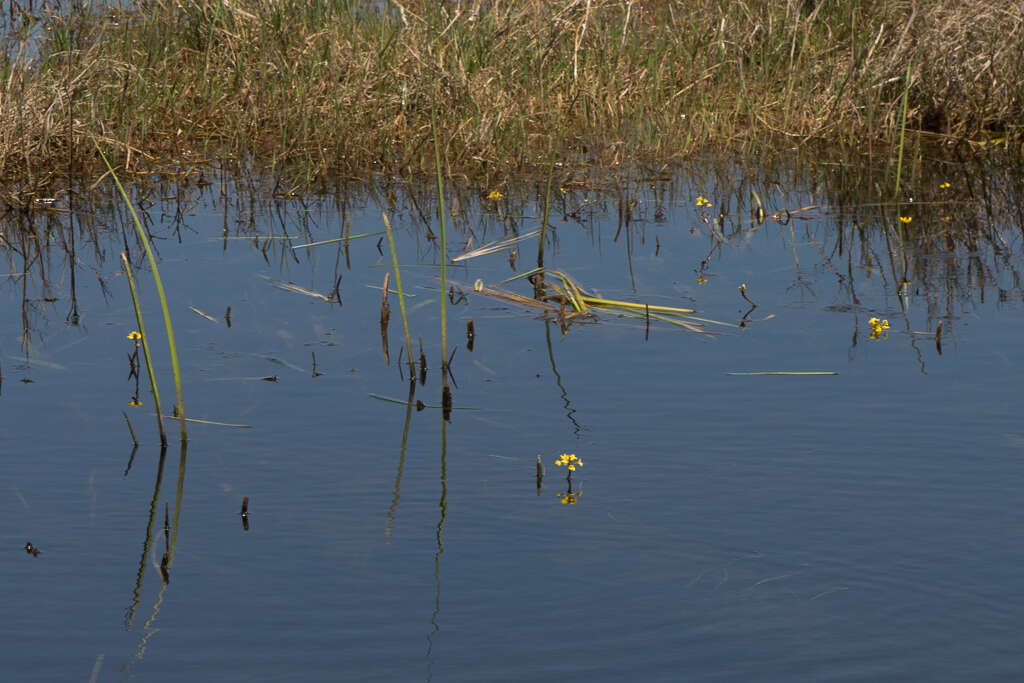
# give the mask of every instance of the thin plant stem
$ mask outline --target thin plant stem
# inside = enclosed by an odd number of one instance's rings
[[[913,61],[908,62],[902,99],[902,106],[900,132],[898,151],[897,169],[894,190],[894,199],[898,199],[899,195],[902,170],[906,125],[909,89],[910,85],[913,65]]]
[[[143,244],[150,264],[160,301],[163,314],[171,358],[177,398],[177,414],[180,424],[180,434],[182,443],[187,443],[187,433],[180,378],[180,372],[174,335],[165,293],[159,273],[158,267],[149,242],[148,237],[134,208],[127,194],[116,173],[95,138],[94,143],[109,171],[124,201],[130,212],[139,237]],[[144,343],[146,338],[143,333]]]
[[[127,277],[141,341],[155,406],[161,445],[166,446],[167,440],[164,426],[160,400],[148,342],[148,336],[145,329],[133,276],[126,255],[123,251],[121,257],[123,267]]]
[[[447,263],[445,206],[443,188],[441,157],[437,128],[436,104],[432,110],[433,138],[435,157],[438,203],[441,259],[440,275],[441,279],[441,314],[442,372],[443,384],[447,388],[447,315],[446,296],[447,288],[446,267]]]
[[[552,180],[555,162],[555,152],[552,150],[548,171],[545,197],[540,230],[540,236],[538,250],[537,269],[544,269],[544,253],[546,242],[546,233],[549,217]],[[535,292],[538,297],[543,294],[543,271],[538,276],[535,287]]]
[[[406,342],[407,354],[411,375],[415,375],[415,362],[412,350],[410,329],[407,320],[406,309],[402,284],[393,236],[392,229],[387,214],[382,212],[382,217],[385,224],[394,270],[396,286],[398,292],[400,307]]]

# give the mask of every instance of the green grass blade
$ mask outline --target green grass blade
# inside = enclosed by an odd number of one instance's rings
[[[110,173],[131,215],[138,234],[144,246],[152,271],[154,280],[161,303],[171,358],[177,398],[177,413],[179,418],[182,443],[187,443],[187,436],[180,377],[180,372],[174,336],[166,297],[155,258],[152,251],[148,237],[134,208],[127,194],[116,173],[98,143],[94,140],[95,145]]]

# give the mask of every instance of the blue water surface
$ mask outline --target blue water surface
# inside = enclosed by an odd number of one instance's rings
[[[563,327],[533,310],[471,291],[474,282],[530,296],[525,280],[499,284],[536,263],[537,237],[520,243],[515,271],[505,251],[448,266],[466,296],[446,314],[454,380],[451,421],[442,418],[440,285],[432,205],[358,192],[338,202],[268,198],[252,210],[209,189],[182,205],[168,199],[147,208],[180,351],[186,415],[244,427],[190,424],[187,451],[180,450],[174,420],[163,460],[144,369],[136,408],[128,358],[135,318],[117,255],[128,243],[135,263],[144,261],[118,213],[92,241],[80,232],[75,263],[78,325],[69,322],[71,260],[53,246],[42,269],[9,251],[0,322],[0,474],[0,561],[6,618],[0,621],[0,676],[3,680],[432,681],[712,681],[1009,680],[1024,667],[1019,635],[1024,625],[1020,491],[1024,490],[1024,428],[1020,424],[1021,227],[997,212],[985,228],[1008,236],[1007,250],[953,237],[942,253],[898,244],[900,208],[864,208],[859,223],[809,189],[764,198],[770,210],[818,205],[788,222],[754,221],[700,179],[637,183],[630,225],[621,225],[615,196],[572,187],[556,194],[544,263],[608,298],[696,308],[711,335],[609,314]],[[391,295],[390,366],[384,362],[379,329],[380,285],[392,261],[379,235],[299,249],[295,245],[382,230],[381,209],[390,211],[416,353],[422,337],[429,374],[409,409],[398,298]],[[505,188],[507,198],[460,203],[447,256],[473,246],[540,227],[538,193]],[[174,392],[159,305],[147,266],[136,271],[165,412],[170,415]],[[585,462],[572,478],[576,503],[562,503],[568,484],[555,458],[573,452]],[[341,303],[277,287],[286,281],[329,297],[340,277]],[[707,217],[725,239],[720,246],[693,202],[709,196]],[[753,371],[832,371],[834,375],[737,375]],[[872,316],[890,321],[884,338],[870,338]],[[122,410],[141,441],[126,474],[133,446]],[[474,350],[465,348],[468,319],[475,328]],[[168,583],[161,579],[161,558],[169,548]],[[538,454],[546,471],[539,491],[535,475]],[[238,514],[248,496],[248,532]]]

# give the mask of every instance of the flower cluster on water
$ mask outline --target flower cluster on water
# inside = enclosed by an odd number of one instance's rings
[[[696,206],[699,208],[710,208],[711,204],[709,200],[702,196],[698,196],[696,200]]]
[[[876,340],[886,338],[887,332],[890,328],[888,320],[873,317],[869,319],[868,323],[871,329],[870,338]]]
[[[569,472],[575,471],[579,467],[583,467],[583,462],[574,454],[563,454],[556,460],[556,466],[565,466]]]
[[[561,504],[575,504],[583,492],[573,490],[572,474],[579,468],[583,466],[583,461],[574,454],[562,453],[555,461],[556,466],[562,467],[566,467],[567,473],[566,481],[567,483],[567,491],[558,494]]]

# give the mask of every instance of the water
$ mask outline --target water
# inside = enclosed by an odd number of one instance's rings
[[[616,200],[573,188],[557,199],[546,262],[607,297],[698,308],[717,337],[611,316],[567,331],[517,306],[472,293],[448,311],[455,407],[448,425],[441,415],[438,253],[420,217],[431,213],[429,198],[355,192],[345,202],[248,201],[189,188],[148,208],[182,359],[186,414],[249,428],[191,424],[186,454],[173,441],[162,462],[144,370],[136,407],[128,370],[134,317],[116,255],[125,245],[119,228],[78,233],[75,289],[79,325],[68,324],[70,265],[56,238],[42,259],[23,261],[35,242],[6,242],[11,276],[3,287],[0,539],[6,617],[0,626],[0,677],[6,680],[433,680],[438,681],[661,680],[1005,680],[1020,670],[1022,519],[1024,429],[1020,428],[1021,228],[1009,209],[962,202],[963,186],[933,207],[846,207],[825,190],[760,191],[771,210],[818,204],[789,223],[752,223],[717,175],[633,184],[633,222],[620,230]],[[397,356],[404,343],[397,299],[392,297],[389,366],[384,363],[377,320],[388,251],[376,236],[351,240],[348,258],[337,244],[292,251],[292,245],[381,229],[381,202],[392,216],[414,338],[422,337],[430,372],[415,396],[429,407],[408,409]],[[451,256],[474,230],[477,244],[537,227],[537,204],[514,196],[497,203],[462,195]],[[453,281],[494,285],[535,261],[536,239],[520,243],[516,272],[503,251],[448,269]],[[171,376],[151,278],[138,273],[166,413],[173,402]],[[729,208],[718,244],[693,204],[699,194]],[[572,482],[579,502],[559,503],[567,482],[553,460],[566,451],[585,460]],[[958,221],[981,215],[974,232],[929,240],[947,211]],[[341,305],[273,286],[285,280],[329,296],[340,274]],[[834,371],[836,375],[748,376],[745,371]],[[79,220],[118,226],[121,219],[94,208]],[[870,339],[870,316],[892,323],[884,338]],[[67,221],[62,214],[36,219],[37,235]],[[896,215],[915,212],[901,251]],[[122,412],[127,411],[142,445],[134,452]],[[474,319],[475,350],[466,350],[465,323]],[[539,494],[535,478],[537,453],[547,469]],[[243,496],[249,498],[248,532],[238,516]],[[500,286],[527,296],[531,288],[521,280]],[[166,586],[159,565],[169,548]]]

